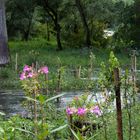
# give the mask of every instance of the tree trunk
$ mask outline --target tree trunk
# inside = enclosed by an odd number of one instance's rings
[[[87,22],[83,8],[81,4],[81,1],[79,0],[75,0],[76,5],[80,14],[81,19],[83,24],[84,29],[85,27],[86,37],[86,46],[89,48],[91,48],[91,42],[90,37],[91,39],[90,34],[90,30]]]
[[[51,7],[49,5],[47,0],[44,0],[45,4],[45,7],[44,7],[49,15],[52,19],[54,23],[56,33],[57,45],[57,50],[62,50],[63,49],[61,43],[61,29],[60,25],[58,21],[58,15],[56,11]]]
[[[5,4],[4,0],[0,0],[0,66],[4,65],[8,63],[9,63],[9,57],[8,44],[7,29],[6,25],[5,10]]]
[[[11,17],[9,21],[11,22],[8,23],[7,21],[8,28],[7,33],[8,31],[8,37],[12,37],[13,35],[14,30],[15,30],[13,26],[15,18],[15,15],[16,11],[15,10],[11,12]],[[9,25],[8,26],[8,24],[9,24]]]
[[[55,23],[56,32],[57,44],[57,48],[58,46],[57,50],[62,50],[61,39],[61,28],[58,22],[58,20],[56,16],[54,23]]]
[[[28,18],[29,22],[27,29],[25,29],[25,31],[23,35],[23,40],[28,41],[29,39],[30,34],[31,30],[32,24],[34,14],[34,10],[36,9],[33,9],[32,13],[29,19]]]
[[[50,34],[49,25],[48,21],[46,22],[47,26],[47,41],[50,41]]]

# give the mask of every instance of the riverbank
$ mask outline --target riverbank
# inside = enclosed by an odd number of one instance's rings
[[[84,78],[97,77],[99,72],[95,69],[100,69],[100,66],[102,62],[107,63],[109,57],[110,51],[109,49],[104,49],[94,48],[91,50],[92,54],[86,49],[65,48],[63,51],[56,51],[54,43],[49,43],[45,41],[30,41],[28,42],[9,42],[9,45],[11,57],[11,63],[4,68],[0,68],[0,89],[21,89],[20,84],[19,76],[25,64],[30,65],[34,64],[35,68],[39,68],[41,66],[47,65],[49,68],[49,80],[52,81],[48,83],[51,90],[52,89],[56,89],[57,83],[58,74],[58,71],[61,70],[61,75],[62,81],[66,81],[62,83],[61,84],[64,90],[70,90],[74,89],[78,90],[80,89],[84,89],[89,86],[89,81],[84,81],[79,78],[79,77]],[[130,70],[131,68],[131,60],[130,51],[120,50],[120,52],[115,52],[115,54],[119,61],[122,68],[128,67]],[[137,68],[140,68],[140,58],[138,55],[137,58]]]

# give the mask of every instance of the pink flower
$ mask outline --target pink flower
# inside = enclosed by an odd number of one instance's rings
[[[100,115],[102,114],[100,109],[99,106],[96,106],[92,108],[91,107],[90,112],[93,113],[98,116],[102,116]]]
[[[23,69],[24,72],[27,72],[32,70],[32,67],[31,67],[27,65],[25,65]]]
[[[78,110],[74,107],[70,107],[72,108],[68,107],[66,110],[67,115],[72,115],[76,113],[77,111]]]
[[[48,72],[48,68],[49,67],[45,66],[39,69],[41,70],[37,71],[45,74],[48,74],[49,70]]]
[[[31,72],[29,72],[27,76],[29,78],[31,78],[35,75]]]
[[[20,76],[20,80],[24,80],[28,78],[31,78],[35,75],[33,70],[32,67],[31,67],[27,65],[25,65],[23,69],[23,71]]]
[[[86,108],[78,108],[77,114],[80,116],[82,116],[86,114],[87,110]]]
[[[21,72],[20,79],[21,80],[23,80],[27,78],[24,72],[22,74]]]

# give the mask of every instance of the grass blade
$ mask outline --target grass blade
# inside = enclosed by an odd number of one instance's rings
[[[50,98],[45,101],[45,103],[46,103],[53,100],[63,96],[66,94],[61,94]]]
[[[71,131],[74,136],[77,140],[80,140],[75,132],[70,128]]]
[[[30,97],[23,97],[26,99],[30,101],[34,101],[38,103],[40,102]]]
[[[55,129],[50,132],[50,133],[54,133],[63,129],[67,127],[69,125],[65,124],[67,125],[61,126],[60,127]]]
[[[15,128],[15,129],[20,131],[23,132],[30,134],[35,135],[35,134],[27,130],[19,128]]]

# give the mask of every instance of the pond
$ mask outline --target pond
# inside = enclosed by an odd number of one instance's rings
[[[22,106],[22,101],[26,100],[25,99],[25,97],[23,91],[19,90],[18,91],[16,90],[7,90],[5,91],[0,91],[0,112],[1,112],[5,113],[7,117],[12,116],[16,114],[22,114],[25,110]],[[74,97],[77,96],[77,97],[85,93],[86,92],[80,91],[70,91],[68,92],[61,92],[66,95],[64,95],[64,96],[60,98],[60,102],[56,104],[57,108],[60,109],[65,109],[67,105],[71,102]],[[101,95],[103,94],[99,92],[95,94],[94,92],[90,92],[88,96],[87,102],[88,101],[90,101],[92,99],[93,102],[104,102],[105,100],[104,95]],[[114,110],[115,106],[115,101],[111,103],[113,104],[111,105],[113,110]],[[138,98],[137,98],[140,102],[140,94],[138,94]]]
[[[6,116],[12,116],[16,114],[22,114],[25,110],[22,106],[22,102],[23,100],[24,102],[25,98],[23,91],[19,90],[18,91],[16,90],[6,90],[4,91],[0,91],[0,112],[2,112],[6,114]],[[66,94],[64,96],[60,98],[60,102],[58,103],[56,103],[57,108],[60,109],[65,109],[66,107],[72,100],[75,96],[79,96],[83,94],[85,92],[79,91],[70,91],[68,92],[62,92],[62,94]],[[90,99],[92,96],[92,94],[90,93],[88,98]],[[99,97],[98,95],[98,100],[102,100],[100,95]]]
[[[5,90],[7,91],[0,91],[0,112],[2,112],[6,114],[6,116],[12,116],[16,114],[21,114],[26,110],[21,106],[23,100],[24,102],[25,97],[23,91],[9,90]],[[62,94],[66,94],[64,96],[60,98],[60,102],[58,103],[56,103],[57,108],[60,109],[65,109],[67,105],[71,102],[74,97],[77,96],[77,97],[85,93],[81,91],[70,91],[68,92],[62,92]],[[102,95],[98,93],[96,97],[92,95],[94,94],[92,93],[93,92],[89,93],[88,99],[89,101],[92,97],[92,100],[95,102],[97,102],[98,99],[98,102],[103,102],[105,101]]]
[[[0,112],[2,112],[6,114],[6,116],[11,116],[16,114],[20,114],[24,109],[21,105],[21,104],[24,99],[24,95],[22,91],[8,90],[4,91],[0,91]]]

